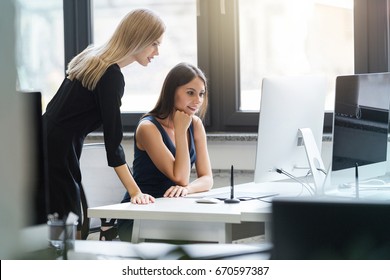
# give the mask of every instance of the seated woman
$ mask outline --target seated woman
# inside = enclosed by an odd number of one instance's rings
[[[207,109],[207,81],[202,71],[196,67],[187,63],[180,63],[169,72],[164,82],[162,90],[154,109],[142,117],[135,132],[134,141],[133,177],[143,193],[147,193],[157,198],[162,197],[174,198],[211,189],[213,184],[213,179],[210,161],[207,148],[207,142],[205,130],[202,121]],[[133,220],[118,220],[118,232],[121,240],[130,241],[132,232]],[[193,164],[195,164],[197,176],[196,180],[190,182],[190,174]],[[130,195],[126,193],[122,202],[130,202]]]

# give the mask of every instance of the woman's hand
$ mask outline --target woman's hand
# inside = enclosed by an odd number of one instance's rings
[[[131,197],[131,203],[138,204],[147,204],[156,202],[154,197],[143,193],[141,192],[136,195]]]
[[[188,193],[188,188],[177,185],[176,186],[172,186],[164,193],[164,197],[168,197],[170,198],[175,197],[179,197],[186,196]]]
[[[192,117],[184,112],[182,111],[176,110],[173,120],[174,127],[176,131],[185,132],[186,132],[190,125],[192,120]]]

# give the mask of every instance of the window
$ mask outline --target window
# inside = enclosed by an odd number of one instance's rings
[[[64,50],[63,11],[62,0],[53,0],[49,1],[43,0],[37,0],[33,1],[27,0],[18,0],[17,3],[18,22],[16,24],[17,28],[16,37],[17,42],[16,59],[18,79],[17,90],[26,91],[41,91],[43,107],[45,109],[47,104],[56,92],[64,77]]]
[[[18,0],[20,17],[18,39],[18,70],[20,90],[42,90],[46,103],[56,91],[64,77],[65,67],[68,61],[93,41],[98,44],[106,40],[126,12],[140,5],[154,10],[162,16],[167,26],[167,31],[158,57],[146,68],[133,64],[123,69],[126,77],[126,91],[123,103],[123,121],[126,131],[132,131],[142,114],[153,107],[167,72],[180,61],[187,61],[197,65],[205,72],[209,82],[209,111],[206,117],[206,131],[257,132],[261,82],[263,76],[289,74],[322,73],[328,76],[330,85],[327,109],[333,110],[334,83],[336,75],[389,71],[389,26],[387,13],[389,5],[387,0],[238,0],[145,0],[141,2],[128,0],[67,0],[37,1]],[[331,125],[332,115],[327,113],[324,120]]]
[[[339,75],[354,74],[353,0],[294,0],[239,0],[240,48],[240,86],[239,111],[259,111],[261,88],[261,81],[264,76],[281,75],[321,74],[329,78],[329,91],[326,102],[326,109],[333,112],[335,79]]]
[[[196,0],[176,0],[168,1],[164,0],[142,1],[143,2],[128,0],[117,1],[103,0],[94,0],[93,3],[93,36],[95,45],[99,45],[105,42],[113,32],[120,20],[131,10],[142,7],[151,9],[162,17],[166,26],[167,30],[159,50],[160,55],[156,57],[146,68],[136,63],[123,68],[122,71],[125,77],[126,86],[121,108],[123,113],[147,112],[153,108],[160,93],[163,82],[169,70],[175,65],[180,62],[187,62],[197,65],[197,55]]]
[[[201,11],[198,24],[208,26],[198,29],[198,39],[207,46],[206,50],[198,50],[200,58],[200,65],[207,65],[210,83],[210,106],[208,131],[222,131],[257,132],[262,78],[269,75],[294,75],[312,73],[322,73],[329,77],[329,88],[328,108],[333,108],[334,89],[335,77],[343,73],[348,74],[354,72],[354,42],[353,21],[354,17],[353,0],[337,1],[319,1],[259,0],[231,0],[215,1],[199,1]]]

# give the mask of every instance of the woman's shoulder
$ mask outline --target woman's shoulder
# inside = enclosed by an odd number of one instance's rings
[[[112,64],[109,66],[108,67],[106,71],[106,72],[110,71],[121,72],[121,70],[118,64],[117,63],[113,63],[115,64]]]
[[[161,137],[161,134],[157,126],[152,120],[151,118],[142,118],[139,122],[137,127],[136,130],[136,134],[137,142],[141,141],[142,142],[146,139],[157,139],[157,137]]]
[[[114,64],[109,66],[103,74],[98,83],[99,86],[106,86],[110,87],[113,91],[116,88],[123,89],[125,84],[124,77],[118,65]]]
[[[123,74],[119,66],[117,65],[119,64],[113,64],[111,65],[106,69],[105,74],[118,75],[123,77]]]
[[[191,117],[193,118],[192,120],[194,135],[195,138],[200,137],[204,137],[205,135],[205,130],[204,125],[202,121],[198,116],[195,115]]]
[[[117,64],[113,64],[109,66],[103,74],[103,78],[104,77],[112,79],[124,79],[123,73],[122,72],[120,68]]]
[[[137,127],[137,131],[142,130],[147,131],[151,129],[155,130],[157,129],[156,120],[154,117],[150,116],[144,116],[139,122]]]
[[[192,122],[195,128],[196,127],[203,127],[203,123],[201,119],[198,116],[194,115],[192,117]]]
[[[137,127],[146,126],[154,126],[152,125],[156,126],[156,122],[157,122],[156,118],[150,115],[148,115],[141,117],[141,118],[138,123]]]

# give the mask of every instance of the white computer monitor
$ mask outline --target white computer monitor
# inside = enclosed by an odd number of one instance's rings
[[[333,141],[332,158],[331,179],[330,181],[332,186],[340,186],[340,184],[355,184],[356,168],[356,163],[358,168],[358,179],[362,184],[366,180],[376,178],[386,173],[388,164],[387,153],[389,121],[390,87],[390,73],[380,73],[360,74],[341,76],[337,77],[336,81],[335,102],[333,126]]]
[[[263,79],[259,121],[256,160],[254,179],[255,183],[284,180],[289,179],[286,175],[276,172],[277,169],[281,169],[297,178],[306,176],[310,171],[310,167],[308,158],[305,147],[302,142],[301,135],[299,129],[306,128],[310,130],[312,134],[312,139],[311,148],[317,149],[317,153],[311,153],[310,161],[313,161],[318,169],[324,169],[320,153],[321,152],[323,131],[325,104],[325,98],[327,90],[327,84],[325,76],[295,76],[267,77]]]

